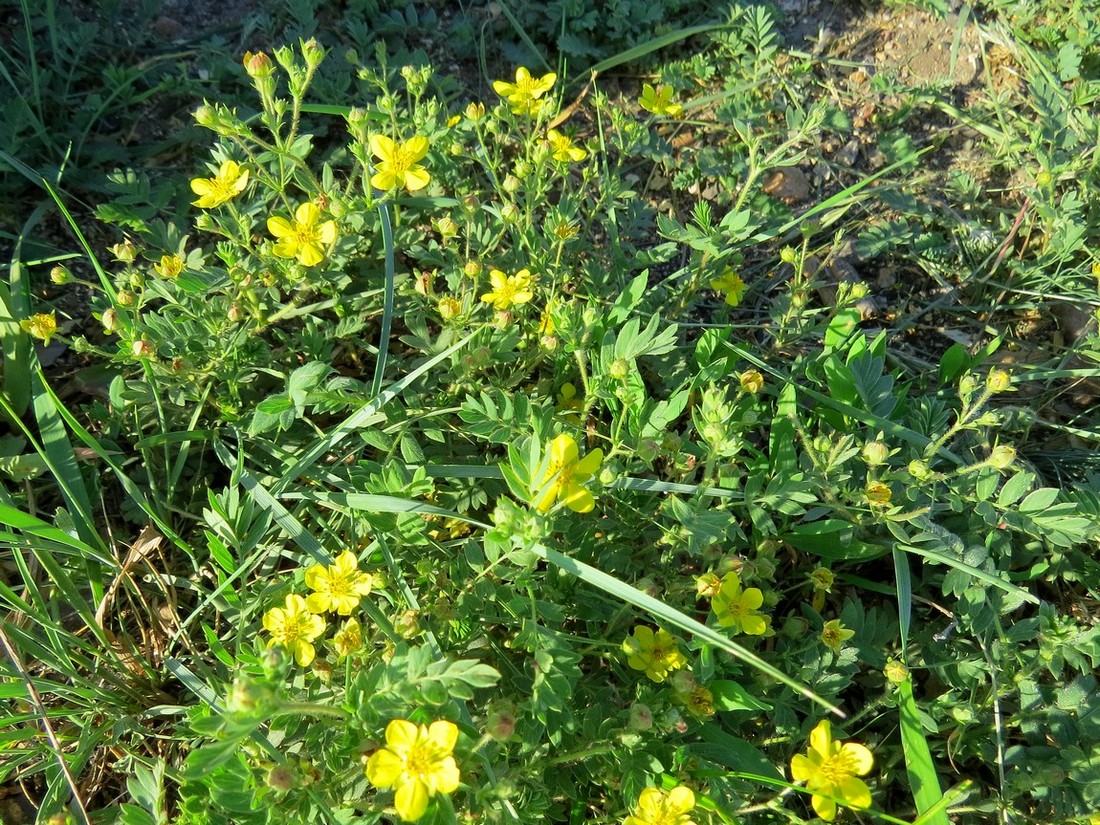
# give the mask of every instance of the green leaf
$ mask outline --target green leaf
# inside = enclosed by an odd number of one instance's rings
[[[730,680],[717,680],[707,683],[707,687],[713,695],[715,708],[721,711],[771,711],[773,706],[749,694],[747,690],[737,682]]]
[[[908,779],[919,814],[930,813],[930,818],[923,820],[931,825],[951,825],[946,812],[939,806],[943,795],[914,697],[911,680],[907,679],[898,685],[899,711],[902,745]],[[931,813],[937,808],[939,813]]]
[[[699,736],[703,741],[689,744],[686,749],[692,754],[740,772],[742,771],[780,780],[782,776],[772,763],[763,753],[747,741],[730,735],[713,724],[705,724],[700,729]]]

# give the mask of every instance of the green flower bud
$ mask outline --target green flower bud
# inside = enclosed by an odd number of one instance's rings
[[[1013,447],[1006,445],[998,445],[992,450],[988,461],[989,465],[999,470],[1004,470],[1010,468],[1015,462],[1017,455],[1016,451]]]

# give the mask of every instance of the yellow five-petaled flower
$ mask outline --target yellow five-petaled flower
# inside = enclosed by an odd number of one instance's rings
[[[581,484],[591,478],[602,462],[602,449],[591,450],[583,459],[579,459],[578,446],[573,438],[567,434],[560,434],[551,442],[545,471],[536,482],[536,510],[546,514],[557,501],[576,512],[585,513],[594,509],[594,497]]]
[[[533,297],[531,286],[531,272],[527,269],[522,269],[513,276],[509,276],[501,270],[491,270],[490,275],[490,282],[493,288],[491,292],[483,294],[481,298],[481,302],[490,303],[496,310],[503,311],[508,310],[511,306],[529,302]]]
[[[512,106],[513,113],[533,116],[539,112],[543,104],[539,99],[553,88],[557,74],[549,73],[537,79],[533,78],[528,70],[524,66],[516,69],[515,83],[510,83],[503,81],[493,81],[493,88],[500,96],[505,98]]]
[[[632,814],[625,819],[623,825],[695,825],[689,815],[695,804],[695,798],[693,792],[685,786],[677,786],[667,793],[655,788],[647,788],[642,791]]]
[[[308,596],[306,603],[309,610],[315,613],[322,613],[332,611],[347,617],[359,604],[362,597],[370,594],[373,582],[372,576],[359,570],[355,555],[348,550],[338,556],[334,564],[326,566],[318,564],[307,568],[304,578],[306,586],[315,592]]]
[[[19,322],[21,329],[33,337],[41,340],[48,345],[52,337],[57,331],[58,326],[55,313],[39,313]]]
[[[427,137],[415,136],[399,145],[388,137],[380,135],[372,135],[369,140],[371,151],[377,159],[376,172],[371,179],[371,185],[377,189],[387,191],[403,186],[410,192],[422,189],[430,182],[431,176],[419,162],[427,155],[430,146]]]
[[[767,619],[758,612],[763,603],[763,592],[757,588],[749,588],[742,590],[739,578],[736,572],[731,571],[724,576],[718,593],[713,597],[712,606],[720,625],[724,627],[732,627],[735,633],[740,632],[749,635],[763,635],[767,628]]]
[[[246,188],[249,178],[248,169],[242,169],[234,160],[226,160],[220,166],[216,175],[211,178],[197,178],[191,180],[190,185],[193,192],[200,197],[192,204],[203,209],[211,209],[223,204],[242,192]]]
[[[395,789],[394,808],[405,821],[415,821],[425,814],[430,799],[438,794],[450,794],[458,788],[461,774],[452,754],[459,734],[457,727],[449,721],[436,721],[429,726],[417,725],[409,721],[397,719],[390,722],[386,729],[386,747],[378,750],[370,757],[366,765],[367,779],[379,789]]]
[[[670,117],[678,117],[684,109],[680,104],[672,102],[672,98],[674,91],[671,86],[662,84],[655,88],[650,84],[643,84],[643,92],[639,102],[642,108],[656,115]]]
[[[668,674],[683,667],[687,660],[681,651],[677,639],[662,628],[655,632],[647,626],[639,625],[634,628],[632,635],[627,637],[622,644],[622,650],[627,656],[627,663],[632,669],[644,671],[651,680],[658,683],[664,681]]]
[[[281,645],[287,649],[301,666],[308,666],[315,658],[315,649],[312,643],[324,632],[326,624],[323,618],[310,612],[304,598],[294,594],[286,596],[284,608],[277,607],[267,611],[263,618],[263,626],[272,636],[268,646]]]
[[[295,212],[293,222],[281,217],[269,218],[267,222],[268,231],[277,239],[272,251],[276,256],[284,258],[296,258],[303,266],[312,267],[324,260],[326,248],[337,241],[338,233],[336,223],[332,220],[320,222],[321,211],[313,202],[305,202],[298,206]]]
[[[571,138],[555,129],[550,129],[547,133],[547,142],[551,151],[551,157],[558,161],[565,163],[572,161],[582,161],[587,155],[587,151],[574,145]]]
[[[726,268],[719,278],[710,280],[710,286],[724,296],[725,303],[732,307],[739,306],[747,286],[742,279],[730,269]]]
[[[793,757],[791,765],[792,777],[797,781],[805,781],[807,789],[813,794],[811,801],[814,810],[823,820],[832,821],[837,814],[837,804],[834,798],[839,799],[845,806],[857,809],[865,809],[871,806],[871,793],[866,783],[857,777],[868,774],[874,765],[871,751],[864,745],[852,742],[842,743],[833,741],[831,734],[831,722],[822,719],[810,734],[810,745],[806,755],[798,754]]]

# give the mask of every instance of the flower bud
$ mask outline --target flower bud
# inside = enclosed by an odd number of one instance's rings
[[[864,461],[868,466],[875,467],[885,464],[889,457],[890,451],[888,445],[881,441],[876,440],[865,444],[862,450],[862,456]]]
[[[915,459],[908,463],[908,471],[913,478],[919,481],[926,481],[932,478],[934,474],[928,463],[919,459]]]
[[[1003,370],[997,369],[992,369],[988,375],[986,381],[986,387],[993,393],[1001,393],[1008,389],[1011,385],[1011,378],[1009,374]]]
[[[151,342],[145,339],[134,341],[131,347],[131,352],[134,357],[139,358],[152,358],[155,354],[155,347]]]
[[[129,239],[126,239],[122,242],[108,248],[114,255],[117,261],[127,264],[133,263],[137,256],[137,249]]]
[[[513,194],[521,188],[522,184],[521,180],[513,174],[508,174],[504,179],[501,186],[506,193]]]
[[[635,731],[644,731],[652,728],[654,720],[652,710],[646,705],[636,701],[629,709],[629,714],[628,729]]]
[[[989,465],[999,470],[1004,470],[1010,468],[1015,461],[1017,456],[1016,450],[1012,447],[1007,445],[998,445],[992,450],[988,461]]]
[[[465,114],[466,118],[475,123],[481,120],[485,114],[485,107],[483,103],[479,102],[471,102],[465,109]]]
[[[482,265],[476,261],[471,260],[466,262],[463,268],[464,274],[471,278],[476,278],[482,273]]]
[[[462,205],[465,211],[471,214],[475,213],[480,207],[480,203],[477,197],[471,193],[462,198]]]
[[[278,765],[271,768],[266,777],[266,784],[271,788],[280,792],[286,792],[295,787],[297,783],[294,773],[289,767]]]
[[[780,250],[780,260],[785,263],[793,265],[797,260],[798,255],[796,251],[793,247],[787,246]]]
[[[453,219],[448,216],[444,216],[432,222],[437,230],[445,241],[453,238],[457,236],[459,232],[459,226]]]
[[[695,582],[695,588],[698,595],[704,598],[712,598],[717,595],[721,587],[721,578],[716,574],[712,572],[708,572],[698,577]]]
[[[503,220],[507,223],[512,223],[517,222],[521,214],[519,209],[513,204],[510,203],[503,206],[500,213]]]
[[[865,488],[865,495],[868,502],[871,506],[882,505],[888,505],[892,498],[892,491],[888,484],[878,481],[872,481],[867,484]]]
[[[449,321],[458,317],[461,312],[461,305],[459,301],[452,296],[445,296],[438,301],[437,308],[440,315],[444,320]]]
[[[118,305],[122,307],[128,307],[133,305],[136,303],[137,297],[132,291],[123,289],[119,291],[116,297]]]
[[[910,674],[909,669],[901,662],[893,659],[889,659],[884,667],[883,672],[886,679],[892,684],[897,685],[902,683],[908,679]]]
[[[210,129],[214,129],[216,122],[216,113],[215,108],[204,102],[204,104],[198,107],[192,115],[198,125]]]
[[[624,359],[620,358],[613,361],[609,366],[608,371],[611,378],[620,381],[626,379],[629,374],[630,364]]]
[[[301,43],[301,51],[304,59],[308,67],[315,68],[321,63],[324,58],[326,53],[324,48],[312,37]]]
[[[488,714],[486,729],[487,734],[498,742],[506,742],[514,735],[517,722],[514,708],[509,705],[503,704],[490,710]]]
[[[109,334],[117,331],[120,325],[120,320],[117,311],[112,307],[105,310],[102,314],[101,319],[105,332]]]
[[[754,395],[760,392],[764,386],[764,377],[760,372],[754,369],[743,371],[739,376],[739,382],[742,390],[750,394]]]
[[[835,574],[827,568],[819,567],[812,571],[809,575],[814,590],[829,593],[835,581]]]
[[[51,282],[58,285],[62,285],[70,283],[73,279],[71,272],[68,268],[63,265],[55,265],[50,272],[50,278]]]
[[[242,61],[247,74],[253,79],[271,77],[275,71],[274,65],[269,57],[263,52],[254,53],[250,51],[246,51]]]

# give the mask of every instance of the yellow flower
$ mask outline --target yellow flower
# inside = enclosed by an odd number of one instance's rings
[[[372,135],[369,140],[371,151],[378,160],[376,167],[376,173],[371,179],[371,185],[378,190],[388,191],[403,185],[409,193],[423,188],[431,181],[431,176],[418,162],[426,156],[429,148],[428,138],[423,136],[415,136],[404,142],[399,146],[390,138],[380,135]]]
[[[735,633],[739,632],[749,635],[762,635],[767,630],[767,619],[757,611],[763,603],[763,593],[757,588],[750,588],[742,590],[737,572],[729,572],[723,578],[721,587],[712,600],[712,606],[721,626],[733,628]]]
[[[226,160],[220,166],[216,175],[211,178],[197,178],[191,180],[190,185],[193,192],[200,197],[192,204],[203,209],[209,209],[214,208],[227,202],[242,192],[246,188],[249,177],[248,171],[241,168],[235,161]]]
[[[297,595],[288,595],[285,600],[285,608],[272,608],[263,616],[263,626],[272,636],[268,646],[280,645],[287,648],[301,666],[308,666],[315,658],[315,649],[311,642],[318,638],[325,630],[325,621],[308,610],[305,599]]]
[[[349,618],[339,630],[332,637],[332,646],[339,658],[345,658],[360,649],[362,642],[362,633],[360,623],[354,618]]]
[[[489,279],[494,290],[481,296],[481,301],[492,304],[494,308],[500,311],[508,310],[512,305],[527,303],[534,297],[531,288],[531,273],[526,269],[522,269],[513,276],[509,276],[499,270],[491,270]]]
[[[836,653],[840,652],[845,642],[855,635],[855,631],[845,628],[840,620],[831,620],[824,623],[820,636],[822,642]]]
[[[332,611],[347,617],[358,606],[362,597],[370,594],[373,583],[373,577],[358,570],[356,556],[349,551],[344,551],[336,560],[335,564],[326,567],[320,564],[312,566],[305,571],[305,585],[315,592],[306,599],[306,605],[312,613],[321,613]]]
[[[512,106],[512,110],[514,114],[536,115],[543,104],[538,100],[553,87],[556,80],[556,74],[549,73],[536,80],[524,66],[516,69],[516,83],[510,83],[499,81],[493,81],[493,87],[497,94],[506,99]]]
[[[547,469],[539,480],[536,508],[542,513],[548,512],[557,500],[577,513],[590,512],[594,507],[594,497],[579,484],[591,478],[602,462],[602,449],[591,450],[583,459],[578,459],[578,447],[574,439],[566,434],[561,434],[550,443]]]
[[[674,91],[671,86],[663,84],[655,88],[650,84],[643,84],[643,92],[639,101],[642,108],[658,116],[677,117],[682,113],[683,108],[680,104],[671,102]]]
[[[584,409],[584,399],[578,395],[577,388],[570,382],[565,382],[558,395],[555,409],[563,414],[563,419],[575,425],[580,425],[580,417],[578,413]]]
[[[666,794],[659,789],[647,788],[642,791],[632,814],[625,819],[623,825],[695,825],[688,815],[694,807],[695,801],[693,792],[685,786],[677,786]]]
[[[805,781],[807,789],[813,794],[811,802],[814,810],[823,820],[832,821],[837,814],[837,803],[829,797],[834,797],[850,808],[865,809],[871,806],[871,796],[868,785],[856,777],[868,774],[873,767],[873,757],[869,749],[861,744],[850,742],[841,744],[831,739],[831,722],[822,719],[810,734],[810,745],[806,756],[799,754],[793,757],[791,765],[792,778],[796,781]]]
[[[627,656],[627,663],[633,669],[643,671],[653,682],[661,682],[672,672],[681,668],[687,661],[680,649],[677,639],[661,628],[655,632],[648,627],[639,625],[633,629],[633,635],[626,638],[622,644],[622,650]]]
[[[550,129],[547,133],[547,142],[551,151],[551,157],[564,163],[583,160],[587,155],[586,150],[575,146],[569,137],[554,129]]]
[[[173,280],[179,276],[183,269],[184,262],[181,256],[177,255],[163,255],[159,262],[154,264],[154,270],[162,277],[166,279]]]
[[[317,265],[325,258],[324,247],[331,245],[337,240],[338,235],[336,223],[331,220],[319,223],[321,213],[319,208],[311,202],[305,202],[296,208],[293,223],[282,217],[269,218],[267,222],[268,231],[278,240],[272,251],[276,256],[286,258],[296,258],[303,266],[310,267]]]
[[[711,287],[724,295],[725,303],[732,307],[739,306],[746,288],[744,281],[727,267],[720,277],[709,282]]]
[[[401,818],[407,821],[415,821],[425,814],[430,798],[439,793],[448,794],[459,788],[460,772],[452,754],[458,735],[458,728],[449,721],[435,721],[430,726],[418,725],[406,720],[391,720],[386,729],[386,747],[375,752],[366,763],[366,776],[370,782],[380,789],[395,788],[394,806]]]
[[[33,337],[41,340],[48,345],[52,337],[57,331],[57,323],[55,313],[40,313],[33,315],[30,319],[26,319],[19,322],[20,328]]]

